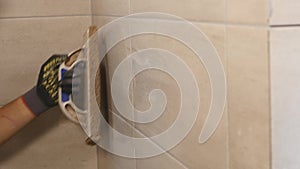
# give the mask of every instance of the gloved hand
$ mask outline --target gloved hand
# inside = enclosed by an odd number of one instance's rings
[[[54,55],[49,58],[41,67],[38,79],[37,86],[34,87],[22,96],[24,102],[31,111],[37,116],[48,109],[58,104],[58,70],[60,65],[67,59],[67,55],[63,54],[64,55]]]

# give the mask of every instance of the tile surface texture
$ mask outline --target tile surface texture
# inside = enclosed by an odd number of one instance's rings
[[[296,169],[300,167],[300,159],[298,154],[300,150],[299,141],[300,143],[299,124],[299,98],[300,100],[299,90],[300,82],[299,77],[300,73],[299,62],[299,57],[300,51],[299,49],[300,27],[293,27],[291,28],[275,28],[271,30],[270,44],[271,46],[271,82],[272,86],[271,90],[272,110],[272,141],[273,169],[279,169],[283,168]]]
[[[58,0],[28,0],[24,1],[20,0],[10,0],[8,1],[4,0],[0,0],[0,18],[11,17],[28,17],[45,16],[49,16],[78,15],[89,15],[90,13],[90,1],[86,0],[66,0],[62,1]]]
[[[227,33],[228,71],[228,102],[229,124],[229,135],[230,169],[251,169],[255,168],[266,169],[270,169],[270,120],[269,85],[269,64],[268,41],[268,29],[264,28],[246,27],[237,27],[233,26],[227,28]]]
[[[92,3],[92,11],[93,15],[98,15],[115,16],[123,16],[129,14],[130,4],[130,0],[93,0]]]
[[[300,12],[299,10],[300,6],[300,2],[297,0],[287,0],[283,1],[279,0],[272,0],[271,3],[272,12],[270,18],[270,24],[273,25],[299,25],[300,23]]]
[[[150,35],[143,35],[131,39],[133,52],[147,48],[154,48],[165,49],[182,58],[192,71],[196,78],[200,92],[201,101],[199,114],[195,124],[191,131],[184,140],[173,149],[169,153],[178,159],[187,167],[192,169],[203,168],[207,168],[222,169],[227,166],[227,142],[228,128],[226,119],[227,113],[224,114],[223,119],[214,136],[206,143],[201,146],[198,142],[198,138],[200,133],[209,108],[211,96],[210,93],[210,85],[207,72],[201,62],[192,51],[187,48],[183,44],[176,40],[160,36]],[[155,121],[147,124],[135,124],[135,127],[147,136],[153,136],[163,132],[170,127],[178,115],[180,102],[180,92],[175,80],[169,75],[157,70],[149,70],[142,72],[134,78],[133,97],[133,101],[134,105],[137,109],[142,111],[148,109],[150,105],[148,101],[148,96],[150,91],[158,88],[165,92],[168,101],[167,106],[161,117]],[[226,60],[224,46],[225,35],[224,26],[216,26],[196,24],[210,39],[220,55],[223,62],[226,67]],[[147,165],[152,161],[159,163],[161,159],[157,157],[152,159],[137,160],[137,168],[152,167]],[[133,69],[144,64],[147,65],[147,59],[143,63],[142,59],[133,61]],[[162,58],[161,62],[165,64],[169,61]]]
[[[227,18],[226,22],[229,23],[241,24],[254,25],[268,25],[269,19],[269,15],[270,11],[269,6],[269,0],[227,0]]]

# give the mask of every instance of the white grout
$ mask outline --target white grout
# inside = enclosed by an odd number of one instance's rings
[[[94,17],[93,12],[93,0],[90,0],[90,25],[93,25],[94,24],[93,15]]]

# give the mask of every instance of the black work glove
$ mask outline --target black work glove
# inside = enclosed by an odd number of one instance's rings
[[[67,55],[63,54],[64,55],[54,55],[49,58],[41,67],[38,79],[37,86],[34,87],[25,94],[22,96],[24,102],[31,111],[37,116],[48,109],[58,104],[58,74],[59,66],[67,59]]]

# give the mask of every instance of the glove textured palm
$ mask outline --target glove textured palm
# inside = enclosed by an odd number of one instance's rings
[[[42,65],[40,71],[37,86],[37,92],[39,96],[46,105],[51,107],[57,105],[58,103],[58,74],[59,66],[68,58],[67,55],[53,55]]]

